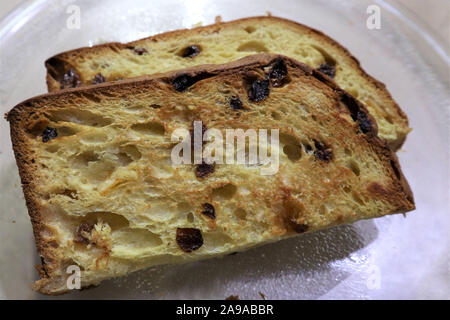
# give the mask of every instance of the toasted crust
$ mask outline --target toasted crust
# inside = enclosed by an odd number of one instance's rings
[[[48,90],[52,92],[60,89],[60,81],[65,73],[72,67],[79,72],[83,81],[88,81],[98,70],[87,68],[88,63],[99,60],[103,55],[108,60],[115,59],[124,53],[128,48],[136,46],[150,47],[152,52],[157,52],[165,50],[164,45],[178,39],[183,40],[193,38],[204,37],[206,42],[217,34],[221,34],[231,30],[238,30],[250,26],[258,26],[264,24],[270,24],[298,32],[298,38],[306,37],[324,45],[327,49],[332,50],[331,56],[341,64],[341,68],[352,70],[354,76],[346,76],[345,78],[356,76],[351,82],[361,82],[362,91],[367,90],[371,95],[376,97],[376,101],[371,101],[364,97],[365,93],[356,88],[362,102],[369,106],[369,110],[383,129],[380,133],[381,138],[387,141],[393,150],[399,149],[404,142],[409,131],[407,116],[400,108],[389,93],[384,84],[370,76],[362,69],[358,60],[344,47],[321,32],[296,22],[281,18],[270,16],[264,16],[241,19],[229,22],[221,22],[208,26],[174,31],[123,44],[115,42],[68,51],[54,56],[46,61]],[[107,81],[113,81],[117,79],[143,75],[148,72],[141,73],[137,71],[130,74],[120,69],[123,67],[111,67],[112,74],[107,77]],[[308,63],[307,59],[302,61],[302,56],[291,52],[292,47],[278,48],[274,51],[268,48],[269,52],[287,55],[300,61]],[[352,84],[347,83],[347,79],[339,78],[335,81],[345,90],[350,90]],[[170,67],[170,62],[165,61],[163,66],[155,66],[158,72],[164,72],[177,67]],[[188,62],[182,62],[184,67],[202,63],[197,57]],[[223,58],[217,55],[215,59],[221,63],[227,62]],[[326,60],[329,53],[323,52]],[[253,53],[249,51],[248,53],[240,52],[240,55]],[[278,33],[277,37],[284,37]],[[249,36],[249,40],[253,39]]]
[[[297,70],[317,86],[325,85],[322,90],[331,90],[333,95],[351,106],[347,105],[348,109],[356,108],[369,119],[371,124],[363,135],[356,122],[354,136],[348,138],[358,140],[363,144],[370,145],[370,151],[377,155],[381,163],[386,164],[388,186],[381,187],[374,184],[368,187],[368,192],[381,201],[388,203],[390,208],[388,212],[379,212],[365,216],[349,216],[316,228],[309,228],[308,232],[341,223],[348,223],[361,218],[368,218],[392,213],[409,211],[415,209],[413,196],[407,182],[402,173],[396,157],[383,141],[378,138],[376,123],[362,104],[336,86],[329,78],[305,65],[289,58],[277,55],[265,54],[247,57],[237,61],[223,65],[215,65],[199,66],[184,70],[171,72],[108,84],[65,90],[33,98],[23,102],[15,107],[6,115],[6,119],[10,122],[12,142],[27,205],[33,226],[37,248],[43,260],[43,264],[40,270],[41,279],[34,284],[34,289],[45,294],[59,294],[67,291],[65,284],[64,267],[67,261],[57,247],[62,244],[54,239],[50,239],[46,236],[49,232],[49,226],[46,220],[46,208],[42,207],[42,196],[38,191],[41,183],[39,174],[37,150],[33,150],[28,142],[30,138],[26,131],[30,119],[33,115],[45,112],[49,106],[64,109],[66,105],[62,102],[82,97],[88,97],[88,101],[97,95],[116,96],[118,101],[146,89],[169,83],[179,75],[187,75],[202,78],[201,82],[206,82],[218,76],[226,78],[236,74],[245,74],[257,68],[268,66],[279,59],[283,59],[291,70]],[[284,211],[277,213],[273,221],[273,227],[280,231],[282,236],[293,236],[292,231],[286,223],[291,218],[284,216]],[[281,190],[280,199],[291,196],[289,190]],[[82,286],[95,285],[104,278],[100,277],[96,280]],[[350,126],[345,120],[339,120],[343,127]],[[348,116],[351,112],[344,108],[341,113]],[[277,240],[279,236],[272,236],[271,241]],[[233,247],[230,251],[237,251]],[[220,254],[230,253],[227,251]]]

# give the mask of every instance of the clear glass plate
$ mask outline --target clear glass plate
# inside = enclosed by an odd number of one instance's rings
[[[375,2],[381,9],[381,29],[370,30],[366,27],[367,7],[375,1],[287,0],[283,1],[202,0],[195,1],[179,0],[150,1],[146,0],[54,1],[36,0],[25,3],[0,22],[0,94],[1,112],[5,113],[21,100],[46,92],[44,60],[64,50],[110,41],[129,41],[165,31],[192,26],[197,23],[210,24],[218,14],[226,21],[247,16],[271,14],[301,22],[323,31],[337,40],[357,56],[368,73],[385,83],[398,103],[408,115],[413,129],[399,155],[402,166],[415,194],[417,210],[405,216],[398,215],[360,222],[268,245],[232,256],[184,265],[156,267],[119,279],[104,282],[100,287],[67,295],[61,298],[128,298],[161,299],[169,298],[222,299],[230,295],[238,295],[242,299],[261,299],[260,292],[270,299],[334,298],[385,299],[406,298],[450,298],[449,279],[449,72],[448,43],[439,43],[423,24],[403,9],[381,0]],[[0,298],[44,298],[30,290],[29,284],[38,277],[32,265],[40,263],[35,250],[32,232],[11,147],[8,122],[0,120]],[[67,29],[68,7],[71,3],[78,5],[81,11],[81,29]]]

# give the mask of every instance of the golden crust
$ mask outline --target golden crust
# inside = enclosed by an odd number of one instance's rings
[[[276,180],[281,186],[269,197],[264,197],[264,189],[251,190],[253,196],[246,196],[246,199],[261,199],[274,213],[269,218],[271,231],[265,237],[254,242],[251,246],[293,235],[297,232],[305,232],[304,225],[310,224],[308,231],[313,231],[341,223],[347,223],[363,218],[369,218],[397,212],[406,212],[414,209],[414,201],[412,193],[402,173],[396,157],[386,144],[377,137],[376,123],[364,106],[339,88],[328,78],[307,66],[289,58],[277,55],[264,54],[249,57],[224,65],[215,65],[199,66],[180,71],[176,71],[109,84],[64,90],[30,99],[16,106],[6,115],[11,127],[11,136],[18,167],[39,253],[44,260],[40,273],[42,279],[36,282],[34,289],[45,294],[58,294],[66,292],[64,269],[69,260],[61,251],[63,244],[59,238],[50,236],[56,227],[48,221],[48,208],[41,205],[45,202],[44,195],[39,190],[48,183],[41,174],[42,169],[37,166],[42,163],[39,144],[33,146],[34,141],[27,130],[32,122],[33,115],[41,115],[70,107],[70,100],[81,110],[97,105],[100,109],[99,97],[105,97],[120,102],[129,101],[145,92],[161,90],[168,96],[176,95],[169,88],[172,79],[182,74],[203,79],[197,83],[204,91],[194,90],[200,97],[217,88],[214,79],[228,79],[232,87],[242,85],[235,82],[238,77],[270,65],[281,58],[287,65],[294,82],[311,85],[314,90],[322,92],[325,98],[335,102],[338,112],[335,119],[337,127],[334,134],[342,140],[347,139],[353,141],[355,146],[362,146],[366,153],[360,156],[366,157],[370,154],[383,168],[375,178],[385,183],[372,182],[367,184],[367,192],[371,197],[368,201],[376,200],[384,206],[370,212],[362,212],[358,214],[337,212],[335,218],[319,222],[317,212],[308,212],[307,203],[299,204],[292,195],[295,188],[283,186],[284,182],[277,176]],[[370,126],[366,128],[366,133],[362,135],[359,122],[352,124],[347,121],[353,107],[370,119]],[[327,174],[340,176],[329,183],[344,181],[351,171],[343,167],[338,167]],[[247,248],[236,244],[221,250],[220,255]],[[101,274],[97,277],[82,286],[95,285],[112,274]],[[314,160],[311,165],[319,172],[327,169],[327,164]],[[208,221],[209,229],[218,228],[216,221],[212,224]],[[189,195],[194,199],[199,196],[199,192],[193,192]],[[227,183],[214,184],[214,191]],[[205,253],[204,256],[196,256],[191,259],[198,259],[211,255]],[[217,203],[212,197],[208,196],[208,202]],[[209,121],[208,116],[201,113],[204,121]],[[366,190],[355,190],[356,196],[358,192],[365,193]],[[207,113],[210,107],[204,107],[203,112]],[[332,191],[339,186],[330,185]],[[349,105],[339,105],[342,100]],[[296,184],[295,175],[290,178]],[[247,116],[243,114],[243,125]],[[107,263],[111,258],[108,252]],[[191,260],[189,254],[185,260]],[[170,121],[169,116],[163,121]],[[99,253],[102,258],[104,253]]]

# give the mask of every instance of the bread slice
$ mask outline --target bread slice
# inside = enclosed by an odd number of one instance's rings
[[[283,54],[324,72],[333,78],[339,86],[365,104],[378,123],[380,137],[388,142],[393,150],[400,148],[410,130],[406,116],[392,98],[385,85],[366,74],[357,60],[344,47],[320,32],[292,21],[274,17],[255,17],[186,30],[175,31],[124,44],[116,43],[109,43],[87,48],[83,48],[59,54],[49,59],[46,63],[47,71],[47,82],[49,91],[55,91],[65,87],[79,86],[175,70],[202,64],[219,64],[233,61],[245,56],[263,52]]]
[[[34,289],[44,294],[59,294],[68,291],[66,269],[71,265],[80,266],[82,286],[97,285],[103,280],[159,264],[178,263],[220,256],[296,235],[358,220],[414,210],[414,199],[394,154],[377,136],[377,125],[365,107],[335,85],[329,78],[305,65],[283,56],[263,54],[248,57],[225,65],[208,65],[115,83],[61,91],[27,100],[13,108],[6,116],[10,123],[12,142],[39,251],[42,258],[41,279],[35,283]],[[176,144],[170,137],[177,128],[191,130],[194,121],[202,121],[205,129],[216,129],[223,133],[227,129],[279,129],[280,147],[271,146],[270,153],[279,152],[279,171],[274,175],[261,175],[263,165],[233,164],[190,164],[172,165],[171,152]]]

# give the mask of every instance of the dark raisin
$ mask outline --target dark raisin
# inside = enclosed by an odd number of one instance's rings
[[[45,143],[52,139],[56,138],[58,134],[56,128],[46,127],[43,132],[42,135],[42,141]]]
[[[307,143],[303,143],[304,149],[305,147],[305,151],[306,153],[310,153],[314,150],[313,149],[311,145]]]
[[[233,252],[227,255],[232,256],[239,254],[238,253],[238,252]]]
[[[209,203],[205,203],[203,204],[202,205],[203,209],[202,214],[206,215],[207,216],[212,219],[215,219],[215,210],[214,206]]]
[[[176,91],[180,92],[184,91],[194,83],[195,83],[192,78],[188,75],[185,74],[178,76],[172,80],[172,84],[174,88]]]
[[[335,67],[326,63],[322,64],[321,64],[317,70],[325,74],[331,78],[334,78],[335,76]]]
[[[91,225],[84,223],[79,226],[75,235],[74,242],[79,243],[88,244],[90,243],[89,239],[84,236],[83,233],[87,233],[90,234],[94,227],[95,226]]]
[[[199,53],[200,55],[200,48],[197,46],[195,44],[184,49],[183,54],[182,52],[182,57],[192,57],[190,58],[197,56]]]
[[[75,88],[80,86],[81,84],[80,76],[79,76],[73,68],[71,68],[68,72],[64,74],[62,81],[61,79],[61,84],[60,88],[62,89],[69,88]]]
[[[139,55],[143,55],[144,53],[148,53],[148,51],[146,49],[142,48],[134,48],[134,52]]]
[[[243,104],[239,97],[233,96],[230,100],[230,107],[234,110],[238,110],[243,109]]]
[[[215,171],[215,167],[214,164],[211,164],[203,163],[198,165],[197,166],[195,172],[196,176],[199,178],[203,178],[209,175]]]
[[[288,73],[286,65],[283,59],[280,58],[276,60],[269,73],[269,78],[271,82],[274,87],[278,87],[282,85],[284,82],[286,78]]]
[[[359,111],[358,111],[357,115],[357,119],[362,132],[365,133],[366,133],[372,130],[372,124],[368,116],[365,112]]]
[[[203,238],[200,230],[193,228],[177,228],[176,235],[176,241],[178,245],[183,251],[188,253],[198,249],[203,245]]]
[[[97,84],[104,83],[105,81],[105,79],[101,73],[99,73],[94,77],[93,81],[93,84]]]
[[[314,154],[316,158],[320,160],[325,162],[329,162],[332,158],[332,149],[317,141],[315,141],[315,149]]]
[[[298,233],[303,233],[307,231],[308,229],[308,225],[303,224],[299,224],[293,221],[291,221],[291,224],[290,224],[293,230]]]
[[[269,80],[255,80],[252,84],[248,94],[249,99],[254,102],[259,102],[264,100],[269,96],[270,92],[270,84]]]

